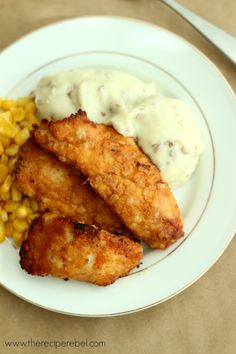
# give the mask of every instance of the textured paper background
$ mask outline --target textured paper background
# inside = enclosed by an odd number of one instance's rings
[[[50,312],[27,303],[0,287],[0,354],[19,353],[107,353],[118,354],[122,353],[175,354],[236,354],[236,277],[235,273],[236,265],[236,240],[234,239],[216,264],[198,281],[184,292],[162,304],[150,309],[137,313],[115,318],[102,318],[98,319],[70,317]],[[30,31],[50,23],[67,18],[85,15],[115,15],[139,18],[167,28],[185,38],[196,46],[208,56],[221,70],[236,92],[236,71],[234,66],[216,49],[204,38],[177,14],[157,0],[51,0],[0,0],[0,50]],[[200,15],[229,32],[236,35],[236,0],[178,0],[183,4]],[[39,340],[56,341],[80,340],[105,341],[105,346],[98,348],[81,347],[77,348],[6,348],[4,342],[8,340],[31,340],[35,341]]]

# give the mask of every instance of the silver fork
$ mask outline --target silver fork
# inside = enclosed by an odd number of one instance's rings
[[[178,13],[184,18],[213,44],[231,60],[236,65],[236,38],[232,35],[227,33],[216,26],[210,23],[204,19],[173,0],[160,0],[163,2],[174,10]]]

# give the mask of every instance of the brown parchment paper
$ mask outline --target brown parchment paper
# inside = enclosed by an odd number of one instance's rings
[[[144,311],[120,317],[106,318],[83,318],[67,316],[51,312],[34,306],[18,298],[0,287],[0,354],[31,353],[95,353],[118,354],[122,353],[137,354],[236,354],[236,240],[234,239],[217,262],[200,280],[180,294],[169,300],[159,305]],[[30,31],[56,21],[72,17],[87,15],[115,15],[138,18],[164,27],[180,35],[195,45],[213,61],[223,73],[236,92],[236,67],[183,19],[158,0],[21,0],[0,0],[0,50]],[[236,36],[236,0],[178,0],[184,5],[230,33]],[[16,347],[7,347],[5,341],[19,341],[30,342],[31,347],[20,344]],[[64,341],[73,341],[77,347],[57,347],[56,342]],[[49,346],[39,347],[36,341],[46,341],[55,343],[53,347]],[[81,344],[76,344],[75,339]],[[1,263],[3,270],[5,265]]]

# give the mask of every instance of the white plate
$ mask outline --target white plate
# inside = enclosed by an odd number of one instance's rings
[[[193,111],[203,137],[205,149],[195,173],[188,183],[174,192],[183,213],[186,237],[165,251],[151,250],[145,247],[145,257],[140,268],[108,287],[100,287],[80,282],[70,281],[66,282],[50,277],[32,277],[20,269],[18,252],[7,242],[0,246],[0,283],[8,290],[30,302],[48,309],[74,315],[89,316],[109,316],[123,314],[147,308],[163,301],[180,292],[199,278],[216,260],[224,250],[233,236],[235,230],[236,200],[236,170],[233,154],[236,150],[236,111],[234,95],[224,78],[211,62],[186,41],[161,28],[135,20],[109,17],[87,17],[61,22],[36,31],[10,46],[0,56],[0,69],[1,75],[0,96],[17,97],[26,95],[33,89],[40,78],[45,75],[73,68],[84,68],[93,67],[123,70],[146,80],[153,80],[163,94],[179,98],[187,102]]]

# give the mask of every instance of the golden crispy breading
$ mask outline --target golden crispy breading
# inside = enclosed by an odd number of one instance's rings
[[[168,186],[162,179],[157,169],[138,147],[133,139],[125,137],[119,134],[111,127],[95,124],[88,120],[85,112],[79,111],[78,114],[62,120],[48,123],[44,122],[43,126],[36,129],[33,134],[35,138],[42,146],[56,154],[61,161],[68,163],[81,170],[83,174],[87,176],[90,183],[94,190],[103,197],[107,204],[113,208],[124,222],[126,226],[153,248],[165,248],[183,235],[183,228],[181,215],[175,199]]]
[[[33,222],[29,230],[29,234],[28,239],[23,242],[20,251],[20,266],[30,274],[43,276],[50,275],[61,278],[80,280],[90,282],[99,285],[108,285],[114,282],[118,278],[127,275],[129,271],[139,264],[143,256],[142,246],[135,240],[122,235],[113,235],[106,231],[90,226],[73,222],[69,219],[50,213],[45,213]]]
[[[15,173],[15,181],[19,190],[23,193],[30,197],[34,197],[38,202],[40,211],[51,211],[73,219],[80,222],[88,224],[94,224],[111,232],[118,233],[127,232],[127,229],[124,227],[119,219],[105,203],[100,196],[95,193],[88,183],[86,183],[86,179],[81,173],[77,172],[69,166],[61,162],[51,153],[42,149],[35,141],[29,140],[20,148],[18,161]]]

